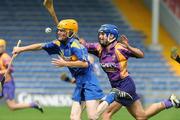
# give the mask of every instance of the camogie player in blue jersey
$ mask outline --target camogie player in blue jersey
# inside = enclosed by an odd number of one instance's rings
[[[120,98],[125,98],[129,99],[132,97],[127,93],[116,89],[112,89],[112,90],[105,98],[102,89],[100,87],[99,82],[96,77],[92,69],[92,65],[90,63],[87,58],[88,54],[87,50],[84,46],[80,44],[76,36],[76,35],[78,31],[78,23],[73,19],[67,19],[65,20],[61,20],[58,25],[57,28],[57,40],[47,43],[43,43],[35,44],[23,47],[15,47],[13,53],[19,53],[27,51],[40,50],[44,49],[43,50],[47,51],[49,55],[55,54],[59,55],[59,59],[52,59],[52,64],[56,66],[57,67],[68,67],[68,68],[72,75],[76,80],[76,86],[72,97],[73,101],[71,112],[71,117],[70,115],[71,120],[80,120],[81,118],[81,114],[83,109],[82,107],[83,103],[85,103],[87,110],[88,117],[90,120],[94,120],[98,119],[101,113],[114,101],[119,99]],[[103,98],[104,97],[104,98],[103,100],[99,105],[99,100]]]

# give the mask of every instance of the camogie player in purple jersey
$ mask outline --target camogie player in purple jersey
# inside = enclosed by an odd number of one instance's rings
[[[163,110],[173,107],[179,108],[180,106],[179,100],[177,99],[175,95],[171,95],[170,98],[158,103],[155,103],[150,106],[145,110],[144,109],[139,99],[141,99],[140,98],[136,92],[136,89],[135,84],[133,80],[130,76],[128,72],[127,67],[128,58],[130,57],[143,58],[144,54],[140,49],[132,47],[133,46],[129,45],[128,40],[125,36],[121,36],[121,42],[116,41],[118,40],[119,33],[118,29],[115,25],[107,24],[103,24],[98,31],[98,36],[99,42],[97,43],[87,43],[85,40],[81,39],[80,42],[87,48],[89,53],[96,55],[99,59],[100,64],[102,68],[107,74],[112,87],[126,92],[130,94],[133,98],[133,100],[129,100],[122,98],[121,99],[117,101],[112,103],[104,113],[103,116],[103,120],[110,120],[112,115],[118,111],[122,106],[125,106],[130,114],[137,120],[146,120],[150,117],[158,113]]]
[[[14,69],[11,65],[10,71],[7,75],[5,82],[1,89],[2,92],[0,94],[1,99],[3,96],[5,99],[6,103],[10,110],[18,110],[28,108],[34,108],[42,112],[43,114],[43,110],[42,108],[39,104],[35,102],[29,103],[18,103],[14,100],[15,96],[15,86],[14,79],[12,75],[12,73],[14,70]],[[6,41],[2,39],[0,39],[0,79],[2,79],[8,67],[9,62],[10,64],[11,58],[5,51],[6,49]]]

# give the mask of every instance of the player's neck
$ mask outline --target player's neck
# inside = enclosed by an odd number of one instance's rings
[[[105,47],[107,51],[108,50],[109,50],[113,48],[117,42],[118,41],[113,41],[113,42],[109,44],[109,45]]]
[[[63,44],[66,45],[68,43],[69,39],[68,38],[64,40],[59,41]]]

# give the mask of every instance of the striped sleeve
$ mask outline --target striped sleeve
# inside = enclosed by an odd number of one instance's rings
[[[95,56],[99,56],[102,50],[102,48],[100,44],[98,43],[85,43],[84,45],[88,50],[88,52],[95,55]]]

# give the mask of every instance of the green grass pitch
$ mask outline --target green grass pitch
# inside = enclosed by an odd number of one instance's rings
[[[5,106],[0,106],[0,120],[69,120],[70,108],[68,107],[48,107],[44,108],[46,113],[42,114],[38,111],[32,109],[16,111],[13,112],[8,110],[9,109]],[[167,110],[162,112],[156,116],[150,119],[151,120],[180,120],[180,110],[176,109],[172,108],[174,109]],[[129,114],[126,109],[122,108],[119,112],[114,115],[112,120],[134,120]],[[85,113],[84,111],[82,120],[87,120],[86,111]]]

